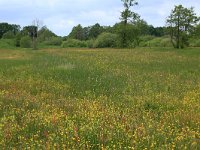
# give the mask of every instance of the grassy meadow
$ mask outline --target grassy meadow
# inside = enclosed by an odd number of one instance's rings
[[[175,149],[189,149],[196,150],[200,149],[200,48],[190,48],[182,50],[177,50],[170,48],[155,48],[117,49],[73,49],[45,49],[41,50],[15,49],[10,50],[0,49],[0,149],[100,149],[164,149],[168,150]]]

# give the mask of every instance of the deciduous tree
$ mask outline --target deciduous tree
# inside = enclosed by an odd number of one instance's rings
[[[199,20],[199,18],[194,12],[194,8],[185,8],[181,5],[177,5],[179,6],[175,6],[167,20],[167,26],[169,29],[170,34],[172,43],[175,48],[182,48],[185,46],[189,45],[188,40],[189,35],[191,34],[194,29],[195,26]]]
[[[74,27],[73,28],[71,32],[68,37],[72,39],[83,40],[84,40],[84,32],[83,28],[80,24]]]
[[[132,7],[139,4],[138,3],[136,0],[135,0],[120,0],[122,1],[124,6],[124,10],[121,13],[121,18],[120,18],[123,23],[122,29],[123,27],[123,32],[121,36],[122,39],[121,43],[122,47],[126,47],[128,46],[127,43],[127,37],[129,33],[126,31],[128,31],[127,28],[129,22],[134,23],[136,19],[137,20],[139,17],[139,15],[131,10],[131,6]]]
[[[19,25],[13,24],[4,23],[0,23],[0,37],[1,39],[3,35],[8,32],[11,32],[15,35],[19,32],[21,27]]]

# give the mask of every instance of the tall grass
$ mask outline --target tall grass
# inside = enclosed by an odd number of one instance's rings
[[[98,49],[94,50],[80,49],[59,49],[55,50],[51,49],[36,51],[26,50],[0,50],[0,148],[3,149],[110,149],[199,149],[200,129],[200,65],[200,49],[188,49],[176,51],[169,48],[165,48],[147,49],[141,48],[132,50],[110,49]]]

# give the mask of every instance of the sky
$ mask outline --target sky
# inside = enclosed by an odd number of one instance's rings
[[[58,35],[63,36],[68,35],[72,28],[80,23],[83,27],[93,25],[96,23],[99,23],[106,26],[110,25],[111,26],[120,21],[120,13],[123,9],[123,3],[119,0],[0,0],[0,22],[7,22],[13,24],[18,24],[22,26],[31,25],[33,20],[37,19],[41,21],[42,25],[45,25],[51,30]],[[194,6],[196,14],[200,16],[200,0],[138,0],[139,5],[132,8],[132,10],[138,13],[147,23],[152,25],[156,27],[159,26],[164,26],[167,17],[170,13],[174,6],[181,4],[185,7],[190,7]]]

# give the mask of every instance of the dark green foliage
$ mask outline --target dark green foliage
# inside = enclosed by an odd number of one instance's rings
[[[192,33],[192,37],[196,39],[199,38],[200,38],[200,24],[198,24],[195,28],[193,32]]]
[[[121,19],[122,23],[121,30],[122,28],[121,32],[121,36],[120,34],[122,40],[121,41],[121,46],[124,47],[128,47],[129,43],[127,41],[129,38],[128,39],[127,34],[129,34],[128,30],[129,31],[128,29],[127,31],[127,26],[129,22],[133,22],[132,23],[136,21],[139,17],[139,15],[131,10],[131,7],[138,4],[136,1],[137,0],[120,0],[122,1],[124,6],[124,10],[121,13]]]
[[[91,27],[89,31],[89,38],[92,39],[97,38],[103,31],[104,30],[102,26],[99,25],[101,24],[96,23],[98,24],[96,24],[92,26]]]
[[[22,37],[20,41],[20,47],[25,48],[31,48],[32,44],[31,38],[27,36],[23,37]]]
[[[79,25],[75,26],[72,30],[68,37],[72,39],[83,40],[84,40],[84,32],[82,27],[79,23]]]
[[[51,31],[45,26],[41,28],[38,32],[38,39],[36,39],[40,42],[47,41],[52,39],[52,37],[56,37],[57,35]]]
[[[105,32],[101,34],[100,34],[96,40],[94,44],[94,47],[97,48],[114,47],[117,47],[118,45],[119,38],[118,37],[116,34],[109,33],[105,33]]]
[[[156,36],[156,37],[160,37],[166,35],[166,27],[155,27],[151,25],[149,27],[149,35]]]
[[[87,47],[87,43],[85,41],[81,41],[76,39],[68,39],[68,40],[63,42],[62,45],[63,48],[74,47],[78,47],[76,48],[81,47]]]
[[[33,25],[31,26],[25,26],[22,31],[22,34],[25,36],[30,36],[32,39],[37,37],[38,36],[38,32],[37,34],[38,27]]]
[[[4,33],[2,37],[4,39],[14,39],[15,37],[14,33],[11,31],[7,31],[9,32]]]
[[[119,36],[119,39],[120,41],[118,46],[123,47],[134,47],[138,45],[139,44],[139,40],[140,32],[139,28],[138,28],[134,25],[130,23],[128,23],[125,27],[123,23],[119,23],[114,26],[115,30],[115,34],[116,32]],[[126,33],[126,44],[125,46],[124,39],[124,33]]]
[[[149,35],[149,26],[146,21],[145,21],[142,19],[137,19],[133,24],[135,27],[136,28],[139,30],[139,34],[140,36]]]
[[[18,33],[17,33],[15,38],[16,42],[16,47],[20,47],[20,42],[22,37],[22,33],[20,32]]]
[[[188,40],[189,42],[189,37],[194,30],[194,26],[196,25],[199,20],[199,19],[194,12],[194,8],[185,8],[181,5],[177,5],[179,6],[175,6],[167,20],[167,22],[172,43],[175,48],[182,48],[189,45]]]
[[[4,23],[0,23],[0,37],[1,39],[3,35],[9,31],[11,31],[15,36],[20,30],[20,26],[19,25]]]

